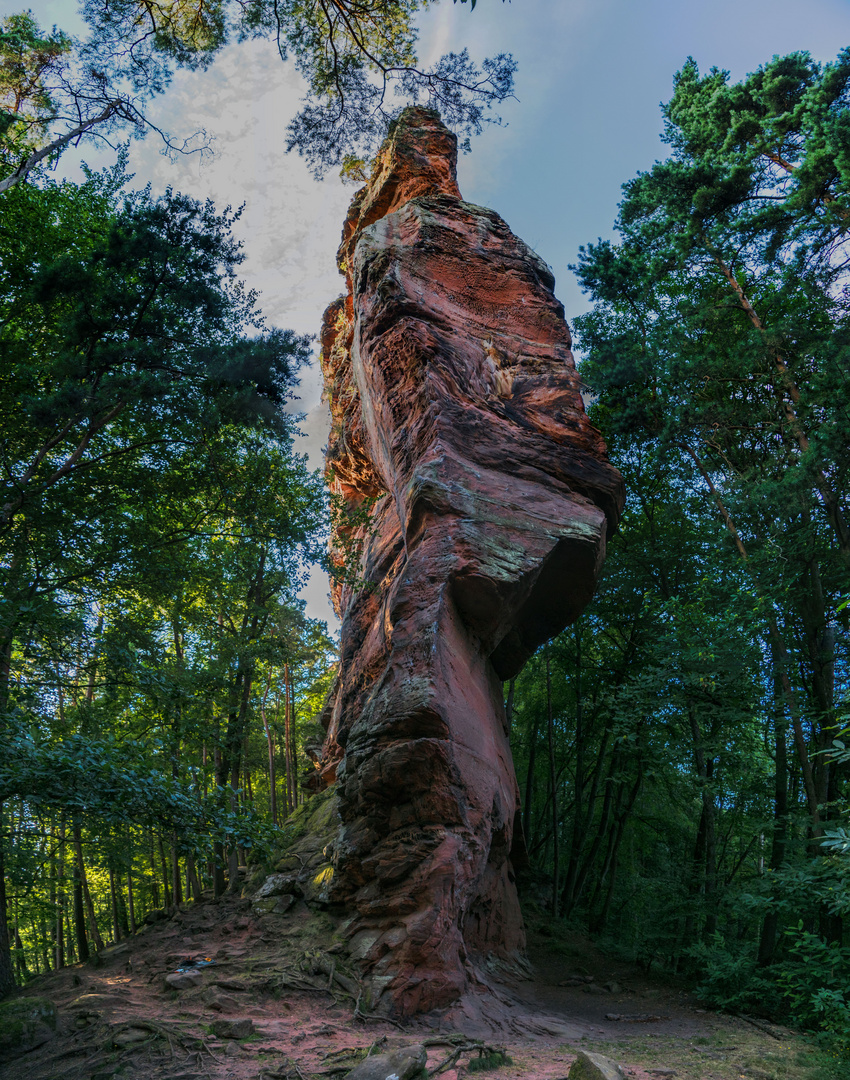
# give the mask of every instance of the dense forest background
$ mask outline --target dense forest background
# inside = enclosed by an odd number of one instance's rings
[[[669,158],[625,184],[615,241],[583,248],[575,269],[594,306],[575,326],[593,416],[626,480],[629,501],[592,606],[505,688],[529,860],[524,882],[529,912],[544,911],[630,957],[690,977],[711,1004],[786,1018],[850,1043],[850,834],[847,787],[850,413],[850,50],[823,67],[802,53],[772,60],[741,83],[686,63],[663,113]],[[296,416],[287,408],[311,342],[263,322],[256,297],[239,284],[233,212],[175,193],[132,192],[124,158],[74,184],[45,170],[70,142],[102,127],[111,134],[145,129],[144,97],[164,88],[169,64],[205,64],[226,38],[227,25],[164,25],[123,52],[128,27],[92,3],[93,43],[115,63],[94,67],[84,47],[20,14],[0,27],[0,400],[0,545],[0,808],[0,996],[37,973],[83,959],[171,905],[240,888],[240,868],[275,845],[275,829],[310,791],[302,785],[323,735],[317,721],[334,668],[334,643],[296,597],[307,564],[324,558],[328,509],[321,479],[293,449]],[[316,98],[292,128],[293,143],[319,168],[334,164],[357,176],[382,128],[362,121],[374,104],[360,43],[341,23],[289,27]],[[411,5],[374,2],[396,20],[377,33],[383,66],[407,70],[412,96],[419,76],[408,30]],[[357,106],[336,130],[327,118],[346,87],[328,62],[330,39],[360,59]],[[457,98],[454,122],[474,132],[487,100]],[[509,91],[510,64],[488,70],[493,102]],[[480,85],[458,58],[437,76]],[[237,32],[271,32],[256,6],[253,17]]]

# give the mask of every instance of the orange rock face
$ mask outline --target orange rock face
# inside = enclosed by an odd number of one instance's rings
[[[609,529],[616,525],[623,502],[622,482],[584,411],[562,306],[554,296],[551,270],[494,212],[462,201],[456,182],[456,141],[434,112],[416,107],[405,111],[382,149],[371,182],[354,197],[338,255],[349,293],[327,309],[323,331],[323,374],[334,421],[326,463],[338,510],[334,550],[348,573],[334,596],[342,622],[340,674],[330,708],[322,774],[337,783],[342,824],[335,848],[331,900],[352,911],[349,949],[370,976],[383,1006],[404,1015],[448,1005],[482,977],[483,960],[494,956],[504,963],[521,956],[525,940],[512,869],[523,857],[518,792],[506,731],[502,682],[516,675],[536,648],[576,618],[592,596]]]

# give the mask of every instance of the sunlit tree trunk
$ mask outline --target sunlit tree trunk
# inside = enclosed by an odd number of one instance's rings
[[[110,897],[110,907],[112,923],[113,942],[117,943],[121,938],[118,903],[115,874],[112,864],[110,863],[109,869]]]
[[[273,825],[279,824],[277,806],[276,775],[274,741],[272,730],[269,724],[266,709],[267,700],[271,687],[271,676],[269,676],[268,682],[261,701],[260,711],[267,742],[270,803],[270,814]]]
[[[290,676],[288,663],[284,663],[284,725],[285,759],[287,802],[287,812],[291,813],[295,807],[295,779],[293,775],[292,734],[291,700],[290,691]]]
[[[8,921],[8,913],[5,883],[5,824],[2,799],[0,801],[0,1001],[8,996],[16,987],[16,983],[11,954],[11,945]]]

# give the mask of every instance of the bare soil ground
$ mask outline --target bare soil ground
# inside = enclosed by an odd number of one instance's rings
[[[25,995],[50,997],[58,1007],[59,1027],[55,1038],[0,1068],[4,1080],[302,1080],[312,1077],[341,1078],[367,1053],[425,1041],[430,1071],[455,1056],[457,1060],[438,1075],[451,1080],[466,1076],[478,1051],[455,1052],[476,1035],[505,1050],[513,1061],[491,1074],[503,1080],[563,1080],[580,1047],[618,1060],[631,1080],[839,1080],[850,1075],[791,1031],[707,1012],[682,988],[606,957],[587,941],[564,944],[537,937],[529,946],[535,977],[523,982],[496,984],[496,995],[484,993],[469,1007],[399,1025],[365,1012],[334,978],[335,948],[331,925],[301,904],[285,915],[252,916],[247,900],[227,899],[189,906],[100,955],[95,961],[43,976],[27,985]],[[216,1037],[213,1026],[220,1020],[251,1020],[254,1032],[240,1039]],[[180,968],[191,969],[199,963],[196,986],[181,991],[167,986],[164,977]]]

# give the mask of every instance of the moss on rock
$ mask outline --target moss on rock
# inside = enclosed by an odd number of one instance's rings
[[[0,1060],[7,1060],[33,1049],[52,1038],[56,1030],[57,1018],[55,1005],[48,999],[40,997],[22,997],[0,1004]]]
[[[315,877],[330,865],[325,850],[335,837],[338,825],[336,788],[332,786],[311,796],[288,817],[281,827],[279,841],[272,857],[253,869],[245,884],[242,896],[254,897],[271,872],[295,874],[300,882],[312,885]],[[317,885],[310,888],[310,899],[320,899],[321,888]]]

